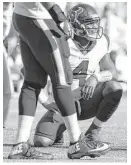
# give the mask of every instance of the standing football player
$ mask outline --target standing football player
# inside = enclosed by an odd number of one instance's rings
[[[73,81],[72,88],[75,104],[77,110],[78,120],[83,120],[95,117],[91,125],[87,130],[85,134],[87,143],[87,145],[91,147],[90,152],[92,156],[99,156],[103,154],[102,150],[104,151],[109,149],[109,147],[106,143],[102,143],[98,137],[100,131],[102,127],[111,117],[117,108],[119,104],[120,100],[122,96],[122,90],[121,86],[117,81],[117,71],[114,64],[110,58],[109,51],[109,39],[107,35],[103,34],[103,30],[100,24],[100,19],[94,8],[89,5],[85,4],[80,4],[75,6],[69,11],[68,16],[68,20],[73,32],[73,38],[68,40],[71,56],[70,54],[69,60],[73,74]],[[49,110],[41,119],[37,125],[34,140],[35,146],[47,146],[51,145],[55,142],[60,141],[66,128],[59,112],[59,110],[51,96],[48,100],[44,102],[41,100],[42,104]]]
[[[27,158],[42,159],[47,159],[48,156],[50,160],[52,155],[48,154],[41,153],[32,149],[28,142],[33,121],[36,109],[38,98],[41,88],[44,88],[47,82],[47,75],[49,75],[51,79],[52,85],[55,101],[59,108],[64,121],[67,128],[70,141],[69,151],[77,146],[75,152],[69,152],[68,157],[72,158],[74,154],[76,158],[80,158],[85,155],[89,155],[88,151],[90,148],[85,144],[84,139],[81,139],[81,134],[79,126],[77,121],[77,117],[76,110],[71,90],[72,79],[73,75],[68,60],[70,53],[67,41],[67,36],[61,27],[61,24],[66,21],[66,17],[58,5],[54,3],[50,2],[16,2],[13,17],[13,23],[15,28],[19,34],[21,53],[22,58],[24,66],[24,82],[21,91],[19,99],[19,117],[18,130],[17,134],[16,143],[13,147],[10,153],[8,158],[13,159]],[[74,153],[77,152],[77,154]]]

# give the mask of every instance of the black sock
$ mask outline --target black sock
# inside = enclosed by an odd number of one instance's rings
[[[101,127],[99,127],[93,123],[92,123],[89,128],[86,132],[85,135],[91,134],[94,135],[99,134],[99,133],[101,129]]]

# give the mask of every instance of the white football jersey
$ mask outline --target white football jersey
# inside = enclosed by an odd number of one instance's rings
[[[98,39],[96,44],[92,50],[85,55],[81,53],[77,47],[76,46],[74,42],[70,39],[68,40],[70,49],[71,56],[70,54],[69,60],[71,67],[72,70],[75,75],[74,76],[72,87],[72,91],[73,90],[79,87],[80,81],[79,77],[82,77],[82,74],[85,75],[84,77],[88,78],[90,75],[94,73],[98,69],[100,60],[102,59],[104,55],[108,52],[108,44],[107,40],[104,35],[103,35],[101,39]],[[78,80],[77,78],[78,76]]]
[[[99,63],[100,61],[103,57],[108,51],[108,44],[107,40],[103,34],[103,36],[101,39],[97,40],[97,42],[93,49],[85,55],[81,53],[77,47],[76,46],[74,42],[70,39],[68,41],[70,49],[71,56],[70,54],[69,60],[73,73],[79,73],[75,75],[74,76],[72,86],[71,85],[72,91],[80,87],[80,81],[79,76],[82,77],[83,80],[88,77],[95,72],[99,71]],[[47,83],[51,85],[46,85],[49,86],[45,89],[48,90],[45,92],[43,89],[43,93],[40,95],[42,96],[41,99],[44,103],[49,104],[53,102],[54,102],[53,92],[52,91],[52,87],[49,78]],[[43,98],[45,94],[46,93],[48,93],[48,97],[47,98],[47,94],[44,99]],[[82,75],[83,71],[85,71],[87,72],[84,72],[84,76]]]

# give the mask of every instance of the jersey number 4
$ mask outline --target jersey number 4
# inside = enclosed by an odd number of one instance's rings
[[[75,79],[79,79],[79,86],[82,87],[84,85],[85,79],[87,75],[88,66],[89,62],[88,60],[84,60],[86,61],[82,61],[73,71],[73,78]]]

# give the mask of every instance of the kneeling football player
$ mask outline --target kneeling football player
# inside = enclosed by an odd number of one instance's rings
[[[72,90],[74,98],[75,105],[77,110],[78,120],[82,120],[89,119],[95,117],[92,123],[85,133],[87,145],[91,146],[90,153],[96,156],[100,156],[103,148],[103,151],[109,150],[110,146],[105,143],[102,143],[98,137],[100,131],[102,127],[111,117],[116,110],[118,106],[122,96],[122,89],[121,85],[117,81],[117,71],[110,57],[109,50],[109,45],[110,45],[108,36],[104,34],[102,28],[99,24],[99,18],[93,14],[93,18],[88,19],[87,15],[85,16],[83,12],[81,5],[77,5],[69,12],[68,16],[69,24],[72,29],[73,35],[68,41],[70,48],[70,54],[69,61],[72,69],[73,75],[73,79]],[[61,140],[63,136],[63,133],[66,129],[65,125],[59,112],[59,110],[55,103],[52,99],[48,99],[46,102],[41,100],[42,104],[48,109],[47,113],[41,118],[37,125],[35,133],[34,142],[35,146],[48,146],[52,144]],[[100,152],[98,148],[101,148]]]

